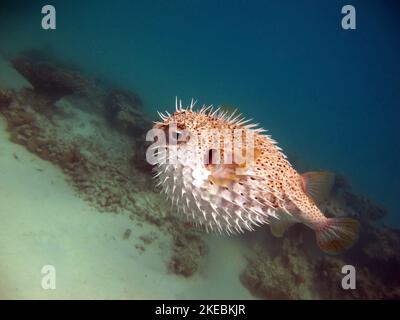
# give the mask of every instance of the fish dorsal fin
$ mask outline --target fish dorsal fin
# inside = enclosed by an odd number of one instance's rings
[[[302,179],[302,183],[304,192],[317,204],[319,204],[329,196],[335,180],[335,174],[325,171],[320,172],[308,172],[301,175]]]

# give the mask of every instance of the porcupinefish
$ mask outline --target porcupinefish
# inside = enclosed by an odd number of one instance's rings
[[[185,108],[177,100],[175,113],[160,114],[162,120],[155,123],[153,135],[157,137],[148,154],[154,156],[153,160],[155,175],[162,190],[176,207],[190,222],[209,231],[231,234],[240,233],[268,223],[274,236],[282,236],[287,228],[295,223],[302,223],[314,230],[318,246],[325,252],[333,254],[339,253],[351,247],[357,238],[359,226],[358,221],[348,217],[328,218],[320,210],[318,205],[329,193],[334,181],[334,175],[328,172],[311,172],[300,174],[294,169],[277,144],[265,130],[245,119],[239,114],[204,106],[195,112],[193,99],[191,104]]]

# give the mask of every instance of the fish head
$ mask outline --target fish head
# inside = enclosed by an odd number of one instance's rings
[[[167,113],[167,116],[160,114],[162,121],[156,123],[155,128],[160,129],[164,134],[164,146],[167,151],[167,156],[163,157],[170,163],[179,165],[170,168],[175,168],[188,166],[195,172],[202,172],[201,176],[205,177],[204,182],[210,181],[213,184],[226,187],[239,180],[238,175],[247,170],[250,165],[254,162],[254,157],[258,157],[260,151],[252,145],[250,146],[246,139],[254,132],[229,121],[225,118],[203,110],[197,111],[193,111],[189,109],[178,110],[171,115]]]

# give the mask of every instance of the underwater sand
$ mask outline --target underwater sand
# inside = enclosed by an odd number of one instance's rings
[[[140,229],[126,216],[98,212],[77,196],[72,188],[68,185],[62,172],[52,164],[42,160],[19,145],[9,142],[4,119],[0,117],[0,167],[7,170],[0,170],[0,289],[0,298],[15,299],[86,299],[111,299],[115,298],[130,299],[150,298],[155,299],[194,298],[252,298],[247,290],[240,284],[239,274],[243,267],[244,261],[234,241],[212,236],[208,237],[210,251],[201,274],[186,279],[167,273],[166,262],[169,252],[162,249],[170,239],[165,239],[165,235],[152,226],[144,224]],[[44,290],[41,286],[42,277],[41,268],[49,264],[55,266],[57,274],[56,290]],[[158,239],[141,254],[134,246],[138,242],[137,237],[150,230],[157,233]],[[123,234],[128,227],[133,231],[128,240],[123,240]],[[224,264],[221,260],[230,262]]]
[[[201,271],[189,278],[180,277],[168,272],[167,263],[171,254],[171,239],[154,226],[143,222],[139,225],[126,215],[103,212],[99,212],[79,197],[67,181],[63,172],[53,164],[43,160],[20,145],[10,142],[5,119],[0,115],[0,299],[126,299],[225,298],[253,298],[240,282],[239,277],[245,262],[239,246],[229,239],[210,235],[206,237],[209,247],[208,256],[203,260]],[[7,63],[0,58],[0,87],[18,89],[30,84]],[[44,290],[41,286],[42,277],[41,268],[46,265],[53,265],[56,269],[56,290]],[[146,247],[145,251],[138,250],[134,245],[143,244],[138,237],[150,233],[156,235],[157,239]],[[132,231],[128,239],[124,239],[124,233],[128,228]]]

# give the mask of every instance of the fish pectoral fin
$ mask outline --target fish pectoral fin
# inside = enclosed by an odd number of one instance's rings
[[[280,220],[274,220],[274,221],[270,223],[270,228],[271,232],[275,237],[280,238],[283,236],[287,229],[295,223],[294,221],[290,221],[289,219],[284,219]]]
[[[322,171],[320,172],[309,172],[301,174],[302,180],[302,184],[304,192],[317,204],[319,204],[326,199],[329,195],[332,189],[335,180],[335,176],[332,172]]]
[[[239,176],[236,174],[234,165],[227,165],[221,164],[213,167],[209,176],[208,175],[208,180],[216,185],[223,187],[228,187],[233,183],[239,181]]]
[[[248,167],[253,164],[254,158],[260,156],[260,150],[256,148],[250,151],[246,150],[243,157],[239,157],[237,151],[232,154],[231,160],[233,160],[233,163],[225,163],[213,164],[214,157],[213,152],[209,158],[209,164],[205,165],[210,172],[208,177],[209,181],[219,186],[228,187],[237,182],[248,177]],[[253,157],[249,156],[253,155]]]
[[[249,167],[252,166],[259,157],[261,155],[261,151],[260,149],[256,147],[252,148],[249,147],[241,150],[235,150],[233,159],[234,165],[235,163],[238,168],[244,169]]]

